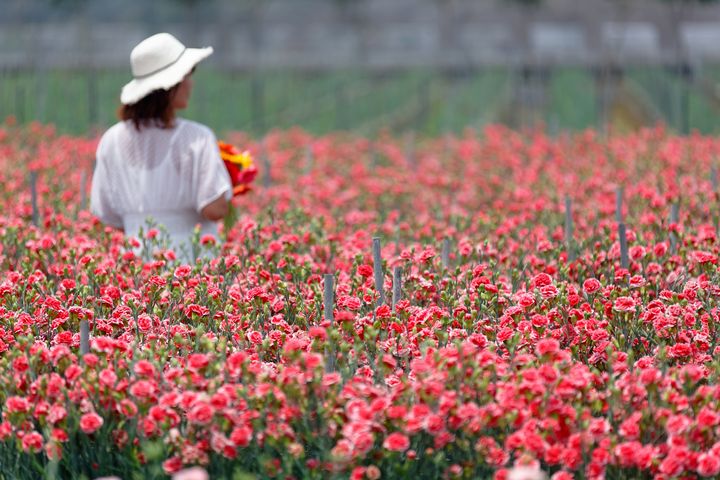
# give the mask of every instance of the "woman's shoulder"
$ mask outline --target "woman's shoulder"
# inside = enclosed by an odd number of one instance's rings
[[[214,140],[215,136],[212,130],[205,125],[198,122],[182,118],[177,118],[177,127],[182,134],[182,136],[192,140],[200,138],[206,138]]]
[[[126,122],[121,121],[113,125],[106,130],[101,136],[98,145],[98,151],[105,148],[110,145],[118,141],[118,137],[122,135],[127,129]]]
[[[102,135],[101,139],[107,139],[115,137],[119,134],[127,129],[126,121],[121,121],[116,123],[107,129]]]

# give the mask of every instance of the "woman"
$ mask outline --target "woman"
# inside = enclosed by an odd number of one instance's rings
[[[111,127],[102,137],[98,145],[91,197],[91,210],[103,223],[123,229],[126,235],[135,236],[152,221],[163,227],[169,234],[172,248],[186,261],[194,260],[190,242],[196,228],[199,224],[201,234],[217,234],[217,222],[226,215],[232,195],[231,181],[220,156],[216,138],[210,129],[198,123],[176,117],[176,111],[186,108],[192,89],[192,74],[197,64],[212,53],[212,47],[198,49],[187,48],[169,33],[160,33],[146,39],[136,46],[131,53],[132,81],[123,87],[119,112],[120,122]]]

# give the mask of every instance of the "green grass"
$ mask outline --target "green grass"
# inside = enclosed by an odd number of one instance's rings
[[[575,69],[560,69],[554,73],[548,90],[548,107],[546,115],[546,121],[550,129],[562,129],[581,130],[597,126],[598,120],[597,101],[595,95],[596,89],[593,77],[587,71]]]
[[[687,128],[691,130],[695,129],[703,133],[716,133],[720,131],[718,119],[720,113],[699,89],[694,88],[684,81],[680,75],[669,71],[664,71],[660,74],[654,69],[644,68],[630,71],[628,77],[647,93],[669,126],[680,133]],[[707,79],[713,79],[714,71],[703,72]]]
[[[508,72],[500,69],[488,69],[480,71],[469,77],[462,77],[438,82],[438,100],[434,105],[429,115],[426,130],[431,134],[440,134],[450,132],[458,132],[469,127],[481,128],[482,126],[495,120],[497,112],[503,102],[507,99],[511,92]]]
[[[195,73],[195,88],[189,108],[183,115],[206,124],[220,133],[231,130],[240,130],[258,133],[273,129],[300,126],[316,135],[337,130],[356,130],[369,135],[383,129],[398,131],[410,129],[430,135],[461,131],[468,127],[479,127],[498,120],[497,112],[509,103],[513,92],[511,71],[499,68],[484,69],[460,75],[444,75],[421,70],[380,74],[358,71],[320,72],[222,72],[206,68]],[[0,118],[14,114],[21,123],[35,120],[54,124],[62,133],[83,134],[94,124],[102,128],[114,123],[120,89],[129,78],[127,71],[99,70],[94,73],[65,70],[52,70],[41,73],[0,71]],[[581,130],[598,124],[594,80],[588,72],[580,69],[562,68],[554,71],[547,86],[546,108],[542,114],[550,130]],[[684,125],[683,80],[664,69],[631,69],[627,77],[655,107],[670,126],[680,131]],[[701,90],[691,89],[688,98],[688,126],[704,133],[718,132],[717,107],[707,100]],[[702,74],[709,79],[720,78],[720,68],[706,67]]]

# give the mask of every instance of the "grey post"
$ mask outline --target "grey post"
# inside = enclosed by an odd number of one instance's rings
[[[405,147],[405,156],[410,167],[414,170],[417,164],[415,152],[415,137],[413,132],[410,132],[406,138]]]
[[[377,148],[377,145],[373,142],[370,146],[370,169],[373,170],[376,168],[379,162],[379,157],[380,155]]]
[[[626,269],[629,268],[629,260],[627,240],[626,231],[626,227],[624,223],[619,223],[618,228],[618,232],[620,245],[621,255],[621,266]]]
[[[622,207],[623,201],[623,192],[624,190],[622,186],[619,186],[616,191],[616,221],[621,224],[623,221]]]
[[[312,143],[308,143],[305,147],[305,157],[304,174],[308,174],[312,171],[314,162]]]
[[[671,225],[679,223],[679,204],[676,202],[671,205],[670,221]],[[678,240],[677,236],[674,232],[670,232],[671,253],[675,254],[677,250],[677,246]]]
[[[574,249],[572,243],[573,233],[572,207],[570,198],[567,194],[565,197],[565,239],[568,251],[568,257],[569,261],[575,261],[575,254]]]
[[[401,277],[402,271],[401,267],[397,266],[393,270],[393,283],[392,306],[392,312],[395,313],[395,309],[396,305],[400,299],[402,285],[402,281]]]
[[[266,144],[266,140],[264,137],[261,143],[260,155],[263,166],[263,176],[262,174],[263,186],[265,188],[269,188],[271,183],[270,163],[267,151]]]
[[[89,353],[89,326],[87,320],[81,320],[80,325],[80,354],[83,355]]]
[[[385,303],[384,286],[384,275],[382,267],[381,246],[379,237],[373,237],[373,252],[374,272],[375,286],[379,296],[377,307]]]
[[[86,209],[87,198],[86,185],[86,179],[87,173],[84,169],[81,171],[80,192],[80,204],[79,208],[81,211]]]
[[[332,324],[334,321],[333,307],[334,308],[334,274],[324,274],[324,295],[323,299],[324,307],[324,319]],[[335,370],[335,356],[334,349],[326,350],[326,369],[331,372]]]
[[[711,166],[710,178],[713,191],[713,196],[712,198],[714,201],[718,193],[718,180],[717,169],[715,165]],[[715,229],[717,233],[720,229],[720,220],[716,215],[715,222]]]
[[[450,243],[449,238],[445,237],[442,244],[441,257],[442,265],[444,269],[448,269],[450,265],[449,257]]]
[[[36,171],[31,171],[29,180],[31,193],[32,215],[32,222],[36,227],[39,225],[40,219],[38,204],[37,185],[37,180],[38,176]]]
[[[332,323],[334,320],[333,308],[334,306],[334,274],[324,274],[324,319]]]
[[[18,83],[16,86],[15,99],[15,115],[19,123],[24,123],[26,120],[26,108],[25,89],[22,84]]]

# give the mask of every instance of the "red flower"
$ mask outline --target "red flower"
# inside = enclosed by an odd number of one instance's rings
[[[547,354],[553,354],[558,352],[560,348],[560,344],[557,340],[550,338],[545,338],[537,342],[536,347],[537,354],[540,356]]]
[[[262,343],[262,335],[259,331],[253,330],[249,332],[246,334],[247,340],[256,345]]]
[[[51,435],[52,439],[58,442],[66,442],[69,438],[69,437],[66,431],[62,429],[58,428],[54,428]]]
[[[636,305],[635,300],[630,297],[624,296],[622,297],[618,297],[615,301],[614,305],[614,309],[619,311],[626,312],[634,311]]]
[[[188,420],[194,423],[203,424],[207,424],[211,421],[214,414],[214,410],[210,404],[203,401],[199,401],[192,407],[188,413]]]
[[[83,415],[80,420],[80,427],[83,432],[87,434],[91,434],[93,433],[102,426],[104,422],[102,417],[95,413],[91,412]]]
[[[708,428],[712,427],[716,425],[720,422],[720,417],[717,412],[708,407],[703,407],[697,415],[697,425],[703,428]]]
[[[589,295],[594,293],[598,291],[601,287],[601,283],[597,279],[593,278],[588,278],[583,283],[583,291]]]
[[[145,380],[140,380],[133,384],[130,388],[130,393],[136,397],[143,398],[148,398],[153,396],[157,390],[157,386],[153,382]]]
[[[138,316],[138,318],[137,325],[138,323],[138,328],[141,332],[146,333],[152,328],[152,320],[150,316],[146,314],[142,314]]]
[[[389,318],[392,314],[392,312],[390,306],[383,304],[376,309],[376,314],[377,318]]]
[[[60,422],[66,418],[67,414],[65,407],[58,405],[52,405],[49,410],[47,420],[51,424],[55,424]]]
[[[703,251],[692,251],[692,257],[694,261],[700,264],[707,263],[717,263],[717,257],[711,253]]]
[[[139,360],[134,367],[134,371],[136,375],[143,377],[154,377],[156,373],[156,370],[153,364],[146,360]]]
[[[22,447],[24,451],[29,452],[37,452],[41,450],[43,445],[43,438],[41,434],[37,432],[33,431],[25,434],[22,438]]]
[[[247,447],[252,439],[253,433],[252,429],[246,426],[238,426],[231,432],[230,439],[237,447]]]
[[[398,452],[403,452],[409,448],[410,444],[409,438],[405,435],[398,432],[394,432],[389,435],[383,442],[383,447],[388,450]]]
[[[190,369],[198,371],[208,366],[210,361],[208,355],[199,353],[195,353],[197,354],[192,354],[188,356],[188,365]]]
[[[668,348],[668,356],[671,358],[679,358],[688,357],[692,355],[693,349],[691,345],[687,343],[678,343],[669,347]]]
[[[363,277],[367,278],[372,276],[374,272],[373,267],[370,265],[364,264],[359,266],[358,265],[357,273]]]
[[[522,307],[526,309],[530,307],[535,304],[535,300],[533,295],[528,293],[523,293],[518,296],[518,304]]]
[[[16,396],[12,396],[7,399],[5,405],[6,411],[9,413],[24,413],[29,412],[30,408],[30,404],[26,398]]]
[[[720,472],[720,457],[719,457],[711,452],[707,452],[700,455],[698,459],[697,468],[697,473],[705,477],[710,477],[718,475]]]
[[[166,474],[172,474],[179,471],[182,468],[183,464],[182,460],[178,457],[171,457],[163,462],[162,466]]]
[[[552,284],[552,277],[546,273],[540,273],[533,278],[531,282],[531,286],[535,288],[541,288]]]

